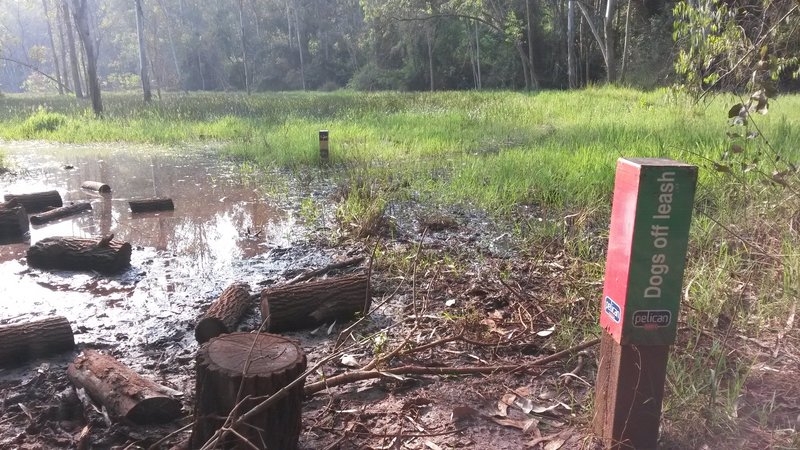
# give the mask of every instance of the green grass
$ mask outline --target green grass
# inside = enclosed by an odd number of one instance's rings
[[[800,183],[796,172],[780,174],[800,161],[800,96],[785,96],[772,101],[768,116],[757,116],[747,129],[728,127],[726,113],[740,99],[722,96],[699,106],[667,90],[647,92],[606,87],[567,92],[324,93],[238,94],[225,93],[169,94],[147,106],[134,94],[104,95],[105,118],[95,119],[84,102],[65,97],[0,96],[0,139],[40,139],[71,142],[120,141],[157,144],[212,143],[223,152],[253,164],[292,168],[299,179],[312,183],[324,176],[336,178],[345,192],[334,215],[344,231],[361,238],[389,225],[381,217],[390,202],[418,200],[425,205],[464,204],[483,209],[511,223],[522,249],[557,241],[577,265],[567,269],[575,283],[559,293],[586,309],[568,311],[554,339],[567,345],[579,336],[596,333],[597,305],[581,299],[599,298],[598,279],[602,278],[615,162],[621,156],[667,157],[701,165],[686,275],[681,321],[687,341],[670,360],[666,417],[674,430],[689,430],[683,443],[695,445],[709,432],[720,433],[733,426],[736,402],[753,362],[749,355],[729,351],[727,337],[741,334],[756,338],[781,330],[798,294],[800,275]],[[319,169],[317,131],[330,129],[331,165]],[[307,200],[301,210],[307,221],[317,222],[323,209]],[[726,134],[757,131],[762,135],[754,139],[732,138]],[[527,205],[545,221],[518,212]],[[723,157],[735,142],[745,151]]]

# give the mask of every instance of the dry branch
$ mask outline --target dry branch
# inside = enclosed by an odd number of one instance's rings
[[[89,190],[96,191],[100,193],[111,193],[111,187],[107,184],[101,182],[93,181],[85,181],[81,184],[81,188]]]
[[[40,225],[55,220],[89,210],[92,210],[92,205],[88,202],[77,202],[68,205],[53,209],[37,214],[32,215],[30,218],[30,223],[36,225]]]
[[[51,191],[39,192],[27,194],[6,194],[4,197],[5,201],[9,202],[14,201],[23,206],[28,214],[45,211],[51,208],[55,208],[63,206],[63,201],[58,191],[54,190]]]
[[[172,199],[168,198],[150,198],[152,199],[133,200],[129,201],[130,210],[134,213],[149,212],[171,210],[175,209]]]

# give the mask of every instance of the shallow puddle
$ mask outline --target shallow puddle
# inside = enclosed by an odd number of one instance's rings
[[[1,146],[15,174],[0,176],[0,195],[58,189],[64,201],[90,200],[93,210],[41,226],[31,226],[29,241],[0,246],[0,323],[12,323],[52,314],[65,316],[72,322],[77,341],[98,346],[107,345],[128,350],[179,341],[188,342],[195,319],[224,287],[234,281],[248,282],[255,289],[258,283],[288,269],[292,261],[282,256],[289,246],[295,224],[291,213],[265,200],[252,177],[242,173],[238,166],[215,157],[211,152],[128,147],[66,146],[43,143],[14,143]],[[83,272],[46,272],[28,268],[24,258],[29,245],[48,236],[97,236],[111,234],[132,244],[134,249],[130,268],[115,277]],[[171,197],[176,209],[169,212],[134,214],[128,208],[128,200],[151,197]],[[104,195],[81,189],[81,183],[87,179],[110,184],[113,193]]]

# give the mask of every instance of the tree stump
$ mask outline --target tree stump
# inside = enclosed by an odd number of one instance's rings
[[[230,333],[215,338],[202,346],[197,355],[196,374],[196,401],[191,439],[191,448],[200,448],[220,428],[235,405],[249,395],[253,398],[243,402],[237,410],[237,416],[244,414],[260,402],[301,376],[306,368],[306,357],[301,347],[293,341],[282,336],[262,333]],[[303,383],[298,383],[288,394],[262,413],[255,416],[234,430],[259,449],[276,450],[292,450],[297,448],[301,427]],[[232,433],[217,448],[250,448]]]
[[[13,202],[10,206],[7,204],[0,207],[0,240],[10,240],[24,235],[29,229],[29,223],[27,213],[24,207],[20,205],[14,205]]]
[[[248,307],[252,304],[252,301],[248,285],[243,283],[237,283],[226,288],[220,296],[218,300],[213,303],[209,309],[197,324],[195,328],[195,335],[197,342],[204,343],[214,337],[231,332]]]
[[[130,210],[134,213],[148,212],[170,210],[174,210],[174,205],[172,199],[168,198],[150,198],[152,199],[133,200],[129,201]]]
[[[367,274],[356,274],[299,284],[293,284],[264,289],[261,293],[261,307],[262,317],[269,318],[268,331],[277,331],[292,330],[313,327],[339,319],[344,320],[352,319],[356,313],[366,313],[369,309],[371,298]]]
[[[141,376],[112,357],[93,350],[86,350],[67,368],[67,374],[72,383],[85,389],[93,400],[104,405],[112,416],[125,419],[138,424],[163,423],[173,420],[181,415],[181,402],[175,397],[181,393]]]
[[[113,273],[118,272],[129,265],[132,251],[130,243],[113,240],[113,234],[103,238],[51,237],[37,242],[27,250],[27,261],[29,266],[42,269],[81,270],[93,270],[103,273]]]
[[[8,367],[35,358],[72,350],[74,346],[74,336],[69,322],[66,318],[58,316],[43,319],[20,324],[0,325],[0,367]]]
[[[110,193],[112,188],[107,184],[95,181],[85,181],[81,184],[81,188],[89,190],[96,191],[100,193]]]
[[[80,213],[84,211],[91,210],[93,206],[88,202],[78,202],[68,205],[46,211],[41,213],[35,214],[30,217],[30,223],[36,225],[43,224],[64,217]]]
[[[30,214],[45,211],[49,209],[63,206],[62,198],[56,190],[49,191],[26,194],[7,194],[3,197],[6,201],[10,201],[14,200],[24,207],[27,213]]]

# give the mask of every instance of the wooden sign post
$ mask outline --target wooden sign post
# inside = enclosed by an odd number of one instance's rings
[[[321,162],[326,163],[329,159],[329,130],[319,130],[319,138],[320,158]]]
[[[617,164],[600,324],[602,328],[601,352],[596,385],[595,413],[592,427],[607,449],[655,449],[657,445],[669,347],[675,341],[683,275],[698,167],[666,159],[644,158],[629,159],[621,158]]]

